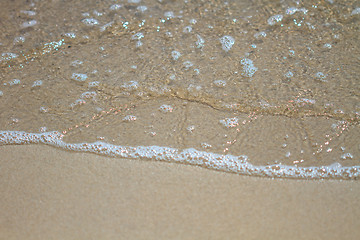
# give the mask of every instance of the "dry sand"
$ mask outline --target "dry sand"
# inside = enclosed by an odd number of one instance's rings
[[[341,181],[287,180],[250,177],[213,171],[192,166],[149,161],[109,158],[86,153],[72,153],[47,146],[33,145],[29,146],[0,146],[0,200],[0,239],[360,239],[360,210],[358,203],[360,192],[360,185],[358,181]]]

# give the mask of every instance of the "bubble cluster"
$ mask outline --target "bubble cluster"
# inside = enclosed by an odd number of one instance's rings
[[[169,105],[163,104],[165,105],[161,105],[159,108],[159,109],[161,112],[166,113],[173,112],[174,108],[170,105]]]
[[[235,127],[239,125],[239,119],[236,117],[232,118],[226,118],[222,120],[219,121],[221,124],[228,128],[231,128]]]
[[[175,61],[178,60],[180,58],[181,54],[180,52],[174,50],[174,51],[171,52],[171,55],[174,61],[175,59]]]
[[[246,77],[252,77],[258,69],[259,68],[255,67],[252,60],[245,58],[240,61],[240,62],[243,66],[243,68],[242,75]]]
[[[227,35],[225,36],[224,36],[220,38],[220,42],[222,46],[222,49],[227,52],[231,49],[235,42],[235,39],[232,37]]]

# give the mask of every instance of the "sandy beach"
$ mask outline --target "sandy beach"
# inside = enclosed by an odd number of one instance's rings
[[[298,239],[360,239],[360,144],[360,88],[359,1],[228,0],[188,1],[103,0],[51,1],[13,0],[0,3],[0,240],[77,239]],[[111,158],[99,154],[116,155],[125,158]],[[256,176],[283,176],[275,179]],[[288,179],[284,177],[300,177],[304,180]],[[145,159],[160,159],[166,162]],[[182,165],[174,162],[194,164]],[[243,173],[247,176],[228,172]]]
[[[0,146],[0,191],[2,196],[0,202],[0,239],[358,239],[360,235],[360,210],[357,206],[360,192],[360,184],[356,181],[271,179],[245,176],[214,171],[192,166],[149,161],[102,157],[94,154],[68,152],[47,146],[38,145]]]

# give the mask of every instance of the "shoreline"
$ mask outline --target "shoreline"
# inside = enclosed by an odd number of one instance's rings
[[[132,239],[191,239],[255,238],[278,239],[288,238],[295,239],[323,238],[330,239],[356,239],[360,232],[360,211],[357,207],[360,185],[358,181],[346,180],[313,180],[275,179],[245,176],[206,169],[194,166],[155,161],[125,159],[109,157],[86,153],[71,152],[44,145],[13,145],[0,147],[0,176],[2,183],[0,191],[3,196],[0,203],[0,231],[1,239]]]
[[[170,147],[158,146],[135,146],[137,147],[116,145],[99,141],[91,143],[67,143],[63,141],[64,135],[58,132],[31,133],[20,131],[0,131],[0,144],[4,145],[11,144],[19,145],[20,144],[43,144],[77,152],[94,153],[103,156],[117,157],[121,158],[151,160],[184,164],[195,166],[199,166],[210,169],[215,170],[243,175],[276,178],[313,179],[334,179],[357,180],[360,174],[359,170],[360,166],[342,166],[339,162],[328,165],[304,167],[298,166],[290,166],[282,164],[262,165],[254,165],[248,161],[248,156],[244,155],[236,156],[229,154],[224,155],[210,152],[200,151],[193,148],[179,149]]]

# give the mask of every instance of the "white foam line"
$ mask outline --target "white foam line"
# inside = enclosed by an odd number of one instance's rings
[[[86,143],[78,143],[74,144],[66,143],[61,139],[65,136],[58,132],[30,133],[19,131],[0,131],[0,145],[33,144],[45,144],[73,151],[90,152],[103,155],[116,157],[137,159],[137,158],[161,161],[174,162],[199,166],[222,171],[235,173],[252,176],[276,177],[287,178],[318,179],[357,179],[360,174],[360,166],[344,167],[337,163],[328,166],[314,167],[301,167],[282,165],[256,166],[248,162],[248,157],[244,155],[239,156],[225,155],[201,151],[191,148],[180,151],[174,148],[155,146],[139,146],[135,147],[114,145],[102,142]]]

